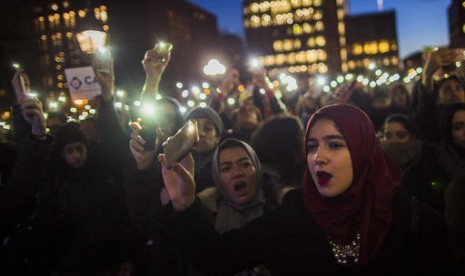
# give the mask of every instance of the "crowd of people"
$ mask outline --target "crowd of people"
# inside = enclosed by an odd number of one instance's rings
[[[461,73],[441,72],[443,64],[456,64],[456,52],[442,49],[427,55],[421,77],[411,89],[400,83],[375,91],[359,83],[341,86],[329,93],[320,93],[305,79],[305,84],[293,98],[281,97],[264,70],[252,70],[250,80],[242,80],[237,70],[231,68],[207,107],[197,106],[181,113],[180,99],[159,94],[159,85],[172,53],[160,59],[155,50],[147,50],[142,62],[147,79],[140,96],[141,102],[152,104],[160,116],[142,114],[130,124],[122,123],[114,106],[115,78],[113,71],[100,70],[101,64],[96,58],[92,65],[103,91],[95,101],[98,105],[97,116],[81,121],[69,121],[64,113],[45,113],[40,100],[30,96],[25,71],[18,72],[11,82],[18,102],[12,107],[13,134],[1,143],[0,227],[2,275],[296,275],[305,274],[328,275],[401,275],[432,274],[460,275],[465,273],[465,100],[465,80]],[[165,163],[164,148],[176,132],[189,120],[197,121],[199,139],[190,153],[170,166]],[[247,81],[247,91],[239,91],[237,86]]]

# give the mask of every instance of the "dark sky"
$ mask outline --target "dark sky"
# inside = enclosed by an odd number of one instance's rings
[[[395,10],[397,15],[397,27],[400,55],[402,58],[416,51],[421,50],[424,46],[437,45],[448,45],[447,8],[453,0],[384,0],[384,10]],[[204,8],[217,16],[220,28],[220,30],[235,33],[244,36],[244,31],[242,25],[242,0],[187,0],[193,3]],[[377,12],[377,0],[349,0],[350,14],[356,14],[372,12]]]

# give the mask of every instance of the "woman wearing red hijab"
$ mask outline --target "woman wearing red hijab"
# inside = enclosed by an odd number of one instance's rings
[[[303,188],[290,191],[284,198],[283,205],[242,227],[220,235],[214,233],[202,215],[200,205],[194,194],[195,184],[187,170],[179,163],[170,170],[164,168],[164,156],[159,157],[163,167],[163,175],[175,214],[170,216],[164,222],[177,241],[198,268],[210,274],[229,274],[265,263],[274,275],[402,275],[414,272],[415,263],[410,214],[410,197],[400,190],[402,173],[395,163],[383,152],[376,139],[372,123],[366,114],[358,108],[348,105],[331,105],[318,110],[309,120],[306,132],[307,169],[304,176]]]

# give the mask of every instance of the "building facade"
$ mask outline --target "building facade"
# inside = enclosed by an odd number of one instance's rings
[[[376,67],[396,72],[399,68],[398,41],[396,27],[396,16],[394,11],[388,12],[381,12],[370,14],[366,14],[346,17],[347,39],[348,59],[347,61],[348,71],[355,73],[363,73]]]
[[[347,55],[345,34],[346,30],[344,20],[347,9],[346,0],[245,0],[243,6],[243,17],[249,53],[257,57],[263,66],[269,70],[270,74],[284,72],[306,75],[327,74],[335,74],[347,71]]]
[[[216,16],[184,0],[145,0],[132,3],[122,0],[94,0],[82,1],[60,0],[31,0],[16,3],[4,11],[22,15],[20,21],[26,26],[22,40],[26,39],[31,42],[22,50],[31,52],[31,58],[23,58],[23,66],[31,76],[33,84],[48,99],[59,100],[68,90],[63,69],[90,65],[91,56],[81,51],[76,36],[86,22],[93,21],[93,28],[107,33],[107,45],[111,50],[115,63],[116,87],[127,91],[127,94],[136,99],[141,91],[145,76],[141,62],[147,49],[151,49],[158,41],[166,41],[174,44],[171,60],[162,80],[162,93],[170,95],[172,93],[170,85],[176,81],[192,81],[202,77],[202,67],[211,56],[220,51],[218,30]],[[18,39],[11,42],[13,47],[22,41]]]
[[[449,30],[450,48],[465,48],[465,0],[452,0],[452,2],[448,9],[448,18]]]

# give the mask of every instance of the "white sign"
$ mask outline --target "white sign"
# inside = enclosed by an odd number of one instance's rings
[[[72,101],[82,99],[92,100],[96,96],[101,94],[101,87],[97,81],[93,70],[91,66],[85,67],[68,68],[64,70]]]

